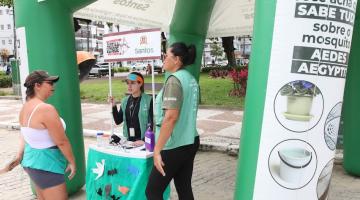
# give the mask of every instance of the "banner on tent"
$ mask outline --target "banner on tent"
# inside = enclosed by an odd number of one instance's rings
[[[144,29],[142,30],[138,30],[122,32],[106,34],[103,38],[103,43],[104,59],[106,62],[110,62],[135,60],[139,60],[160,59],[161,55],[161,44],[160,29]]]

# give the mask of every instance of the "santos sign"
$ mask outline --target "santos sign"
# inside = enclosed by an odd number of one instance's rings
[[[139,30],[114,33],[104,35],[103,41],[104,59],[107,62],[112,62],[128,60],[141,60],[156,59],[160,59],[161,52],[160,47],[161,42],[160,39],[160,29],[145,29],[143,30]]]

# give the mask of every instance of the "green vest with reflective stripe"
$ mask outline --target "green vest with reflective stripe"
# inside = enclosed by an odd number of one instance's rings
[[[142,93],[140,102],[140,106],[138,114],[139,121],[141,132],[141,139],[143,139],[147,128],[147,124],[149,123],[149,112],[151,100],[151,96],[147,94],[143,93]],[[128,97],[125,97],[121,104],[121,108],[123,112],[123,136],[127,138],[129,138],[128,127],[126,121],[126,116],[125,112],[128,100],[130,96],[126,96]]]
[[[184,69],[181,69],[174,73],[169,76],[174,76],[180,81],[182,89],[183,95],[182,104],[180,109],[179,116],[176,122],[175,126],[171,135],[164,147],[164,150],[171,149],[182,146],[192,144],[194,143],[194,138],[198,135],[196,127],[197,113],[198,109],[199,95],[199,86],[196,80],[189,72]],[[156,100],[155,109],[156,128],[155,131],[156,140],[157,142],[160,132],[160,127],[162,123],[164,116],[164,110],[162,109],[163,99],[163,88],[157,96]]]
[[[49,148],[43,149],[36,149],[29,146],[31,145],[26,144],[25,146],[23,160],[22,158],[21,165],[24,167],[28,167],[33,169],[37,169],[51,172],[60,174],[64,174],[66,168],[67,162],[65,158],[59,149],[53,149]]]

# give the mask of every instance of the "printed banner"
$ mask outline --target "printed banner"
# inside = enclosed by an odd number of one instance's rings
[[[350,50],[357,0],[277,0],[275,19],[267,88],[257,167],[254,194],[253,199],[305,199],[310,200],[321,199],[325,200],[328,196],[341,114],[343,94]]]
[[[143,30],[139,30],[114,33],[104,35],[103,40],[103,44],[104,58],[105,62],[127,61],[134,60],[138,60],[161,59],[161,36],[160,29],[145,29]]]

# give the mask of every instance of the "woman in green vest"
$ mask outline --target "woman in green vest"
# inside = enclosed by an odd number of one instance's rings
[[[123,125],[123,136],[127,138],[130,141],[134,141],[134,146],[139,146],[144,144],[144,140],[145,132],[149,123],[151,126],[153,122],[153,118],[152,97],[149,95],[144,93],[144,78],[140,73],[136,72],[132,72],[127,76],[126,83],[128,88],[128,92],[130,95],[124,98],[121,103],[120,109],[118,110],[112,96],[110,100],[113,106],[113,112],[112,110],[114,120],[117,125],[125,122]]]
[[[146,190],[146,195],[149,200],[156,200],[163,199],[163,194],[172,179],[174,179],[175,186],[180,200],[189,200],[194,199],[191,184],[193,166],[195,155],[199,147],[199,138],[196,127],[196,121],[198,108],[199,94],[199,86],[196,80],[184,67],[194,63],[196,52],[195,45],[188,46],[183,43],[173,43],[167,51],[164,62],[164,68],[170,75],[165,82],[164,87],[159,93],[156,99],[155,109],[156,137],[156,143],[154,151],[154,167],[151,172]]]

